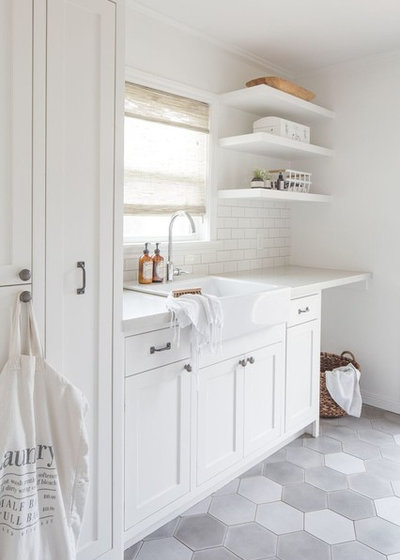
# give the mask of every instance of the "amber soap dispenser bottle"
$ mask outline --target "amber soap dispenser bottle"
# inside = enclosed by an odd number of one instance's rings
[[[139,267],[138,280],[140,284],[148,284],[152,283],[153,275],[153,259],[149,256],[149,252],[148,248],[149,242],[145,242],[145,247],[143,251],[143,255],[139,259]]]
[[[164,258],[160,255],[160,251],[159,247],[160,243],[156,243],[156,247],[154,251],[154,254],[152,258],[153,262],[153,276],[152,280],[156,283],[161,283],[164,281],[165,271],[165,267]]]

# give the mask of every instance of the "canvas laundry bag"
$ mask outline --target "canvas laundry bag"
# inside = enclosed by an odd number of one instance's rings
[[[84,419],[88,403],[82,393],[54,370],[44,361],[31,303],[21,303],[18,297],[12,323],[9,352],[9,358],[0,375],[0,560],[75,560],[77,540],[79,535],[88,488],[88,452],[87,437]],[[26,326],[21,338],[21,310],[22,305]],[[21,339],[28,351],[22,355]]]

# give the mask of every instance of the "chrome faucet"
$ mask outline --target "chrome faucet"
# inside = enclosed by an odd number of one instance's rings
[[[174,266],[172,260],[172,234],[174,221],[179,217],[186,217],[190,223],[191,227],[192,233],[195,233],[196,229],[192,216],[188,212],[184,211],[178,211],[172,215],[170,221],[169,225],[168,244],[167,272],[167,281],[169,282],[173,281],[174,273]],[[179,274],[185,273],[184,271],[180,271]]]

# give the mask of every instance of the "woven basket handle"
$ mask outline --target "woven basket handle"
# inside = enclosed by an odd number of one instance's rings
[[[340,357],[346,359],[346,355],[348,355],[350,356],[352,361],[356,361],[355,357],[353,353],[349,351],[344,351],[342,352]]]

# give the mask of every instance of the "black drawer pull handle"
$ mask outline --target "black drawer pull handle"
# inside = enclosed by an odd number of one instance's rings
[[[86,275],[85,262],[83,261],[78,261],[77,264],[77,268],[80,268],[82,271],[82,287],[78,288],[77,290],[77,294],[80,295],[85,294],[86,286]]]
[[[255,358],[252,356],[247,358],[247,363],[254,364],[255,362]]]
[[[172,347],[170,342],[167,342],[165,346],[157,348],[155,346],[151,346],[150,349],[150,354],[154,354],[156,352],[160,352],[168,350],[172,349],[170,348]]]
[[[308,306],[303,309],[299,308],[298,311],[299,316],[300,314],[309,312],[310,310]]]
[[[246,359],[242,359],[237,363],[243,367],[245,367],[246,363]]]
[[[184,367],[185,370],[190,373],[191,371],[192,373],[192,366],[189,364],[185,364]]]

